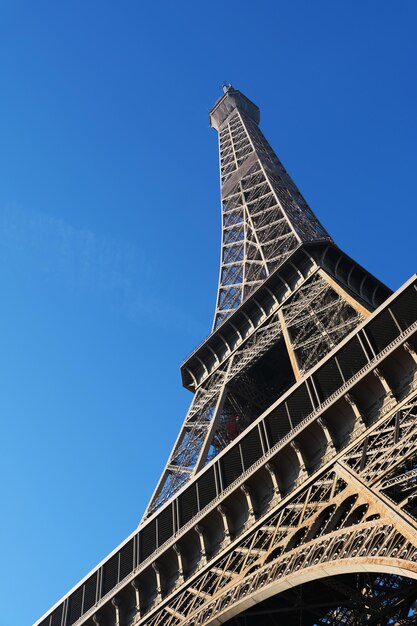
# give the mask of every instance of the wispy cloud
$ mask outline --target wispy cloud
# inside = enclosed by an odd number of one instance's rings
[[[27,267],[28,271],[48,275],[74,291],[87,290],[101,297],[110,298],[123,314],[132,319],[146,318],[151,319],[159,325],[179,327],[183,330],[196,328],[196,323],[184,310],[171,301],[163,301],[154,285],[160,280],[162,284],[165,277],[159,269],[157,259],[149,259],[149,255],[129,243],[108,238],[86,229],[78,229],[69,223],[46,214],[19,209],[2,208],[0,212],[0,248],[3,267],[12,261]]]

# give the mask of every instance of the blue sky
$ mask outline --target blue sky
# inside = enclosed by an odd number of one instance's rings
[[[180,385],[179,364],[210,331],[215,304],[220,248],[220,212],[216,133],[208,127],[208,111],[220,94],[219,83],[230,81],[261,107],[261,127],[321,221],[343,249],[394,289],[415,272],[417,103],[415,30],[417,6],[413,0],[269,1],[153,2],[95,0],[66,2],[3,0],[0,4],[1,94],[0,199],[0,313],[1,517],[0,626],[27,626],[43,613],[136,527],[165,462],[192,396]]]

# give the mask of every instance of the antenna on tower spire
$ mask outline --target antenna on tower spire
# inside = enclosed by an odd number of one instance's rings
[[[225,82],[223,82],[220,86],[222,89],[224,94],[232,87],[231,83]]]

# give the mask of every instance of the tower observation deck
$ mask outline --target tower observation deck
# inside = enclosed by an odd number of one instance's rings
[[[312,211],[259,128],[260,109],[236,88],[229,85],[209,113],[210,123],[219,135],[222,237],[219,281],[212,332],[181,366],[182,382],[194,395],[160,479],[137,529],[84,579],[37,622],[35,626],[165,626],[258,625],[266,615],[269,624],[296,626],[416,624],[417,606],[417,275],[394,293],[337,247]]]

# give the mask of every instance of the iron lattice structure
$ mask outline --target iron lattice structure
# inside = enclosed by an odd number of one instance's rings
[[[213,328],[217,328],[275,269],[281,265],[296,248],[304,243],[331,239],[313,213],[259,129],[259,109],[242,94],[229,87],[224,98],[219,101],[210,114],[210,123],[218,130],[222,205],[222,246],[219,285],[216,310]]]
[[[417,281],[416,275],[394,294],[338,248],[315,217],[259,129],[259,109],[241,93],[229,86],[210,113],[211,124],[219,133],[223,231],[219,287],[212,333],[181,366],[183,384],[195,395],[169,459],[139,527],[40,621],[36,626],[207,626],[221,623],[250,626],[256,623],[299,625],[403,625],[417,623]]]
[[[210,113],[210,123],[218,131],[222,206],[222,246],[218,293],[213,330],[217,330],[244,301],[299,248],[306,244],[332,241],[311,210],[259,129],[259,109],[240,92],[229,87]],[[232,437],[241,432],[254,417],[254,410],[252,406],[243,414],[247,398],[226,391],[239,380],[241,389],[249,390],[248,370],[271,346],[283,332],[293,335],[293,345],[290,349],[296,363],[298,374],[316,362],[348,332],[366,311],[336,291],[323,274],[303,287],[282,311],[282,319],[275,319],[235,352],[227,345],[230,355],[218,370],[202,384],[194,383],[195,396],[161,478],[145,515],[151,514],[167,501],[209,460],[229,443]],[[255,382],[255,393],[259,396],[258,407],[267,406],[269,399]]]

